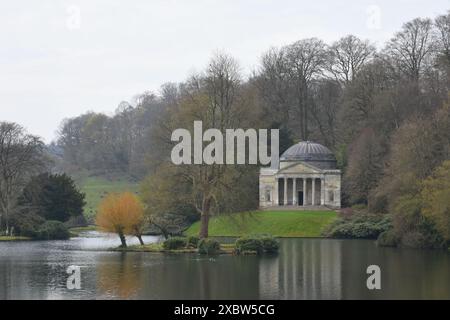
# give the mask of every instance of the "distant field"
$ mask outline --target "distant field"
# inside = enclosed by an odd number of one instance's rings
[[[336,212],[332,211],[255,211],[257,212],[235,214],[218,216],[214,217],[210,220],[209,231],[209,236],[240,236],[252,234],[271,234],[278,237],[321,237],[322,230],[334,220],[337,216]],[[200,223],[196,222],[186,231],[186,235],[197,235],[199,231]]]
[[[84,213],[86,218],[90,220],[95,217],[97,208],[102,199],[109,193],[121,192],[128,191],[137,193],[139,190],[139,183],[135,182],[131,182],[123,178],[115,180],[98,177],[89,177],[81,180],[78,184],[82,192],[86,193],[86,201],[87,203],[84,209]]]

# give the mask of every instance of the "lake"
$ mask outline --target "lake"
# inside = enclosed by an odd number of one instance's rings
[[[282,239],[279,255],[269,256],[228,256],[207,257],[194,254],[175,255],[135,252],[109,252],[104,249],[120,245],[118,238],[96,232],[88,232],[83,236],[66,241],[0,242],[0,299],[223,299],[450,299],[450,253],[444,251],[385,248],[378,248],[373,241],[359,240],[310,239]],[[368,290],[366,286],[366,267],[373,264],[381,266],[381,290]],[[66,270],[69,265],[81,266],[81,289],[70,290],[66,288],[67,275]],[[145,236],[144,241],[148,243],[158,241],[157,237]],[[133,239],[128,239],[133,243],[138,243]]]

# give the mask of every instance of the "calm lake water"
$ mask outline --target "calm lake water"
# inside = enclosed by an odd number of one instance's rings
[[[212,258],[195,255],[169,255],[146,253],[99,251],[120,244],[116,238],[90,231],[87,237],[74,238],[68,241],[19,242],[10,243],[0,242],[0,299],[297,299],[450,299],[450,253],[443,251],[426,251],[409,249],[377,248],[373,241],[314,239],[282,239],[279,254],[274,256],[220,256]],[[366,286],[366,267],[372,264],[380,265],[382,273],[382,290],[369,291]],[[66,285],[67,277],[66,270],[69,265],[81,266],[81,290],[67,290]],[[156,242],[158,237],[145,237],[144,242]]]

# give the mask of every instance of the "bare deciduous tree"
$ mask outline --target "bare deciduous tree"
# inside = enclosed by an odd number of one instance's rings
[[[290,100],[291,95],[288,68],[286,58],[286,52],[282,49],[272,48],[262,56],[260,69],[255,77],[255,83],[258,89],[264,103],[263,107],[265,113],[273,119],[273,121],[283,123],[288,123],[291,109]]]
[[[14,123],[0,122],[0,227],[5,226],[7,234],[9,231],[9,217],[15,211],[17,197],[29,178],[33,175],[38,173],[44,167],[43,146],[43,142],[37,137],[26,133],[22,127]]]
[[[387,44],[385,52],[395,66],[402,73],[409,77],[413,80],[418,81],[426,66],[432,63],[432,54],[435,47],[432,35],[432,20],[417,18],[404,24],[401,31],[395,34],[395,35]]]
[[[337,115],[340,108],[340,105],[342,93],[342,87],[337,81],[329,79],[325,79],[316,82],[312,87],[312,95],[311,106],[310,104],[312,118],[314,119],[317,126],[316,134],[313,138],[318,138],[320,132],[320,137],[319,141],[323,141],[324,144],[332,148],[336,148],[337,136]]]
[[[435,24],[437,31],[437,37],[438,41],[439,49],[444,55],[449,63],[450,63],[450,10],[446,15],[442,15],[438,16],[435,20]]]
[[[199,118],[203,120],[204,127],[217,128],[223,131],[227,128],[233,128],[239,121],[239,113],[236,105],[238,98],[238,92],[240,81],[240,71],[237,61],[232,57],[225,54],[216,54],[210,61],[206,74],[203,79],[203,91],[197,96],[202,100],[202,96],[206,97],[204,106],[197,109],[202,103],[193,108],[205,114]],[[224,178],[228,169],[226,165],[214,165],[200,165],[192,166],[186,170],[185,175],[192,184],[193,203],[200,214],[201,218],[201,223],[199,236],[202,238],[208,237],[208,231],[210,215],[214,205],[217,204],[217,193],[220,188],[224,187],[225,182]]]
[[[301,139],[306,140],[308,139],[308,117],[309,105],[308,101],[310,97],[309,94],[310,84],[314,77],[321,75],[328,61],[328,52],[325,44],[323,41],[316,38],[310,38],[295,42],[285,48],[287,57],[288,71],[290,76],[290,80],[294,87],[295,97],[295,102],[297,113],[296,121],[298,121],[300,125],[299,130],[301,134]]]
[[[364,41],[352,35],[345,36],[333,44],[330,49],[331,55],[329,70],[337,79],[346,83],[350,82],[365,63],[369,61],[374,55],[376,50],[374,46],[367,40]]]
[[[192,128],[193,121],[198,120],[202,121],[203,129],[214,128],[224,131],[229,128],[239,128],[245,119],[250,119],[246,113],[250,111],[245,107],[241,93],[241,82],[239,66],[233,58],[225,54],[216,54],[210,62],[204,74],[193,77],[187,82],[183,89],[182,96],[180,100],[178,112],[171,115],[169,132],[175,128]],[[222,206],[224,199],[221,195],[225,192],[229,192],[236,183],[240,176],[240,171],[233,166],[222,164],[194,164],[196,165],[180,166],[178,172],[189,185],[190,203],[200,215],[200,229],[199,236],[203,238],[208,237],[209,220],[212,213],[217,212],[219,207],[222,214],[228,210]]]

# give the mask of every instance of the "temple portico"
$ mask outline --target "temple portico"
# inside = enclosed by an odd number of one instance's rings
[[[280,160],[279,168],[262,168],[260,174],[260,207],[287,206],[305,207],[312,206],[326,206],[334,208],[340,207],[340,170],[335,169],[335,159],[331,152],[326,148],[320,145],[309,142],[303,142],[288,149],[282,156]]]

